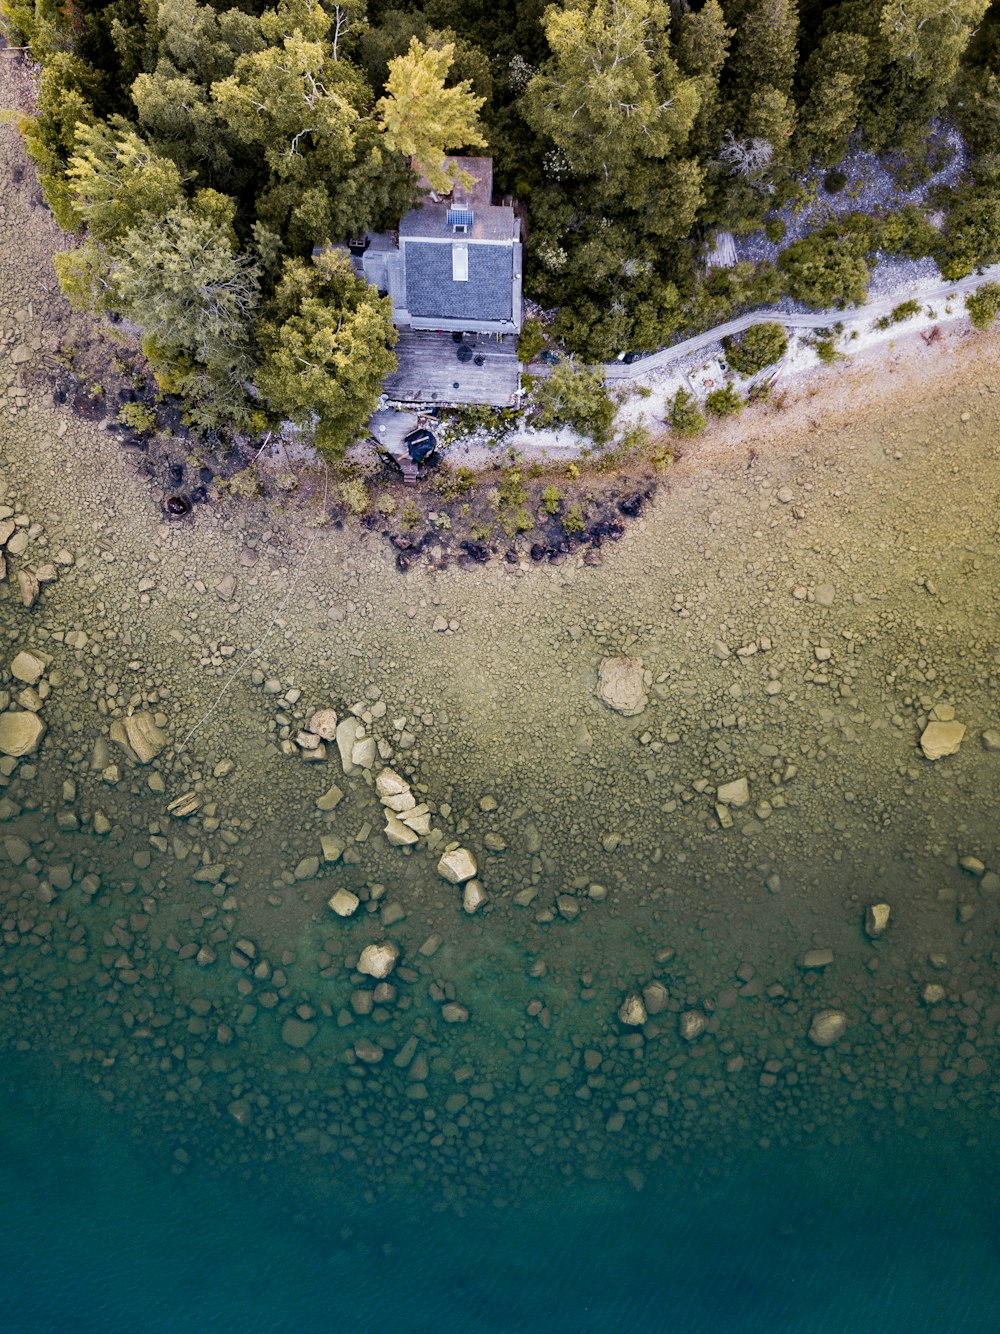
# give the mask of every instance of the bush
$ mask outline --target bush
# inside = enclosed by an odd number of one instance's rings
[[[545,346],[546,336],[544,327],[539,320],[530,318],[524,322],[518,341],[517,351],[519,360],[525,365],[535,359]]]
[[[558,514],[563,502],[563,494],[555,485],[549,485],[543,490],[541,498],[543,507],[546,513],[551,516]]]
[[[339,489],[341,500],[353,515],[362,516],[370,512],[371,506],[371,498],[367,485],[360,477],[351,477],[341,482]]]
[[[824,190],[830,194],[836,194],[843,190],[848,184],[848,175],[841,169],[837,168],[833,168],[826,173],[823,182]]]
[[[581,532],[586,528],[581,505],[577,504],[568,507],[563,517],[562,526],[567,535],[573,535]]]
[[[940,238],[939,233],[923,210],[917,206],[910,204],[887,215],[879,225],[878,246],[887,253],[915,259],[933,254],[939,246]]]
[[[979,266],[991,263],[1000,258],[1000,195],[985,189],[973,189],[960,198],[949,214],[941,247],[940,259],[943,275],[950,280],[955,280],[967,275]]]
[[[468,495],[473,489],[475,485],[475,473],[469,468],[463,465],[453,470],[446,467],[442,470],[437,482],[437,489],[444,499],[453,500]]]
[[[139,433],[150,433],[154,431],[158,421],[156,411],[142,403],[134,402],[122,404],[118,412],[117,417],[118,422],[131,427]]]
[[[702,431],[706,425],[706,418],[698,407],[693,395],[682,386],[670,401],[667,419],[674,432],[684,437],[691,437]]]
[[[778,266],[784,275],[787,292],[795,299],[817,308],[842,307],[848,304],[862,302],[866,297],[870,275],[866,260],[870,245],[869,234],[852,230],[845,219],[826,226],[792,244],[779,255]]]
[[[531,396],[536,412],[537,423],[542,426],[567,425],[602,445],[611,439],[616,406],[606,391],[604,369],[579,367],[568,361],[558,364],[548,378],[535,380],[531,390]]]
[[[813,345],[819,360],[824,364],[829,364],[844,356],[836,348],[836,340],[832,338],[817,338]]]
[[[920,312],[922,308],[920,302],[912,299],[898,305],[887,315],[881,317],[874,322],[874,328],[881,330],[885,330]]]
[[[993,282],[981,285],[974,293],[968,294],[964,300],[973,325],[979,329],[987,329],[1000,313],[1000,284]]]
[[[782,219],[776,216],[767,220],[764,226],[765,234],[770,241],[776,245],[781,243],[785,236],[787,230],[786,225]]]
[[[784,327],[776,322],[751,325],[740,338],[729,337],[722,339],[728,363],[733,370],[745,375],[751,375],[778,361],[784,355],[788,345],[787,335]]]
[[[737,415],[744,409],[745,401],[734,388],[731,384],[727,383],[724,387],[711,390],[706,397],[706,407],[712,415],[723,418]]]

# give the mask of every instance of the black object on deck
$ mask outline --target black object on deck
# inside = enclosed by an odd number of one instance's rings
[[[409,457],[415,464],[421,464],[427,461],[436,449],[436,438],[433,433],[425,428],[419,428],[407,434],[404,440]]]

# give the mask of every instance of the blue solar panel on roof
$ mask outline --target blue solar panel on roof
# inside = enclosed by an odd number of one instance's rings
[[[473,213],[471,210],[455,208],[457,209],[449,209],[447,213],[447,225],[452,226],[471,226],[473,222]]]

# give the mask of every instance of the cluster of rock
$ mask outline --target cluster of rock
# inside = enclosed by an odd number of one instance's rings
[[[0,502],[0,583],[9,575],[9,558],[20,558],[26,556],[31,542],[42,537],[43,529],[40,524],[32,522],[27,514],[17,513],[11,505]],[[24,564],[17,570],[16,579],[23,608],[31,610],[37,602],[42,589],[58,579],[60,567],[73,566],[74,558],[68,551],[60,551],[53,562],[48,560],[36,565]],[[0,488],[0,498],[5,493]]]
[[[50,685],[43,678],[52,659],[36,650],[22,650],[16,654],[10,665],[11,684],[15,692],[12,700],[11,691],[5,688],[0,691],[0,752],[8,762],[18,760],[36,752],[45,734],[46,724],[39,715],[44,703],[50,692]],[[12,703],[18,707],[11,708]]]
[[[409,783],[393,769],[385,767],[378,774],[375,780],[375,790],[382,804],[386,822],[384,832],[389,843],[394,846],[408,847],[417,844],[419,838],[428,836],[431,831],[430,811],[426,803],[418,803],[413,794]]]

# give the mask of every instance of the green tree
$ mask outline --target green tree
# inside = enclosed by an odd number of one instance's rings
[[[827,164],[839,161],[847,150],[849,140],[857,125],[861,107],[862,91],[868,68],[869,41],[862,34],[835,31],[824,39],[810,58],[805,71],[809,91],[797,125],[796,143],[801,159],[815,158]]]
[[[606,389],[604,369],[597,367],[584,367],[566,359],[554,367],[550,376],[535,381],[532,388],[532,399],[538,424],[542,426],[566,425],[604,445],[611,439],[616,408]]]
[[[641,159],[663,160],[685,146],[699,108],[698,77],[685,77],[669,52],[669,9],[657,0],[587,0],[560,8],[551,5],[545,12],[545,31],[553,56],[541,72],[530,81],[524,96],[524,111],[531,124],[562,151],[573,174],[603,183],[606,197],[625,198],[637,189],[632,173]]]
[[[832,222],[787,247],[779,256],[778,262],[788,293],[794,298],[814,307],[825,308],[841,307],[865,300],[870,276],[866,258],[873,245],[872,227],[868,219],[859,215],[847,215]]]
[[[667,420],[675,433],[683,437],[691,437],[701,432],[707,424],[705,416],[700,410],[694,397],[689,391],[681,386],[669,402]]]
[[[329,458],[341,458],[374,410],[384,377],[397,365],[391,349],[398,335],[392,322],[391,300],[378,297],[374,289],[353,274],[347,254],[325,250],[312,265],[296,259],[286,260],[272,306],[257,330],[261,364],[255,380],[273,415],[315,428],[316,447]]]
[[[779,360],[787,350],[788,340],[784,325],[769,322],[751,325],[741,336],[723,338],[728,363],[732,369],[743,375],[752,375]]]
[[[485,99],[474,94],[469,79],[447,88],[445,81],[451,67],[455,50],[454,43],[448,42],[439,49],[426,46],[416,37],[412,37],[406,54],[389,60],[386,93],[375,106],[390,149],[411,159],[415,172],[423,175],[432,189],[448,194],[454,181],[446,162],[447,151],[465,147],[485,147],[486,143],[477,119]]]
[[[121,118],[115,117],[108,121],[78,126],[75,143],[76,149],[67,166],[66,177],[73,209],[80,226],[86,226],[95,240],[102,243],[115,240],[148,220],[159,220],[179,204],[183,197],[183,180],[175,162],[159,155]]]

